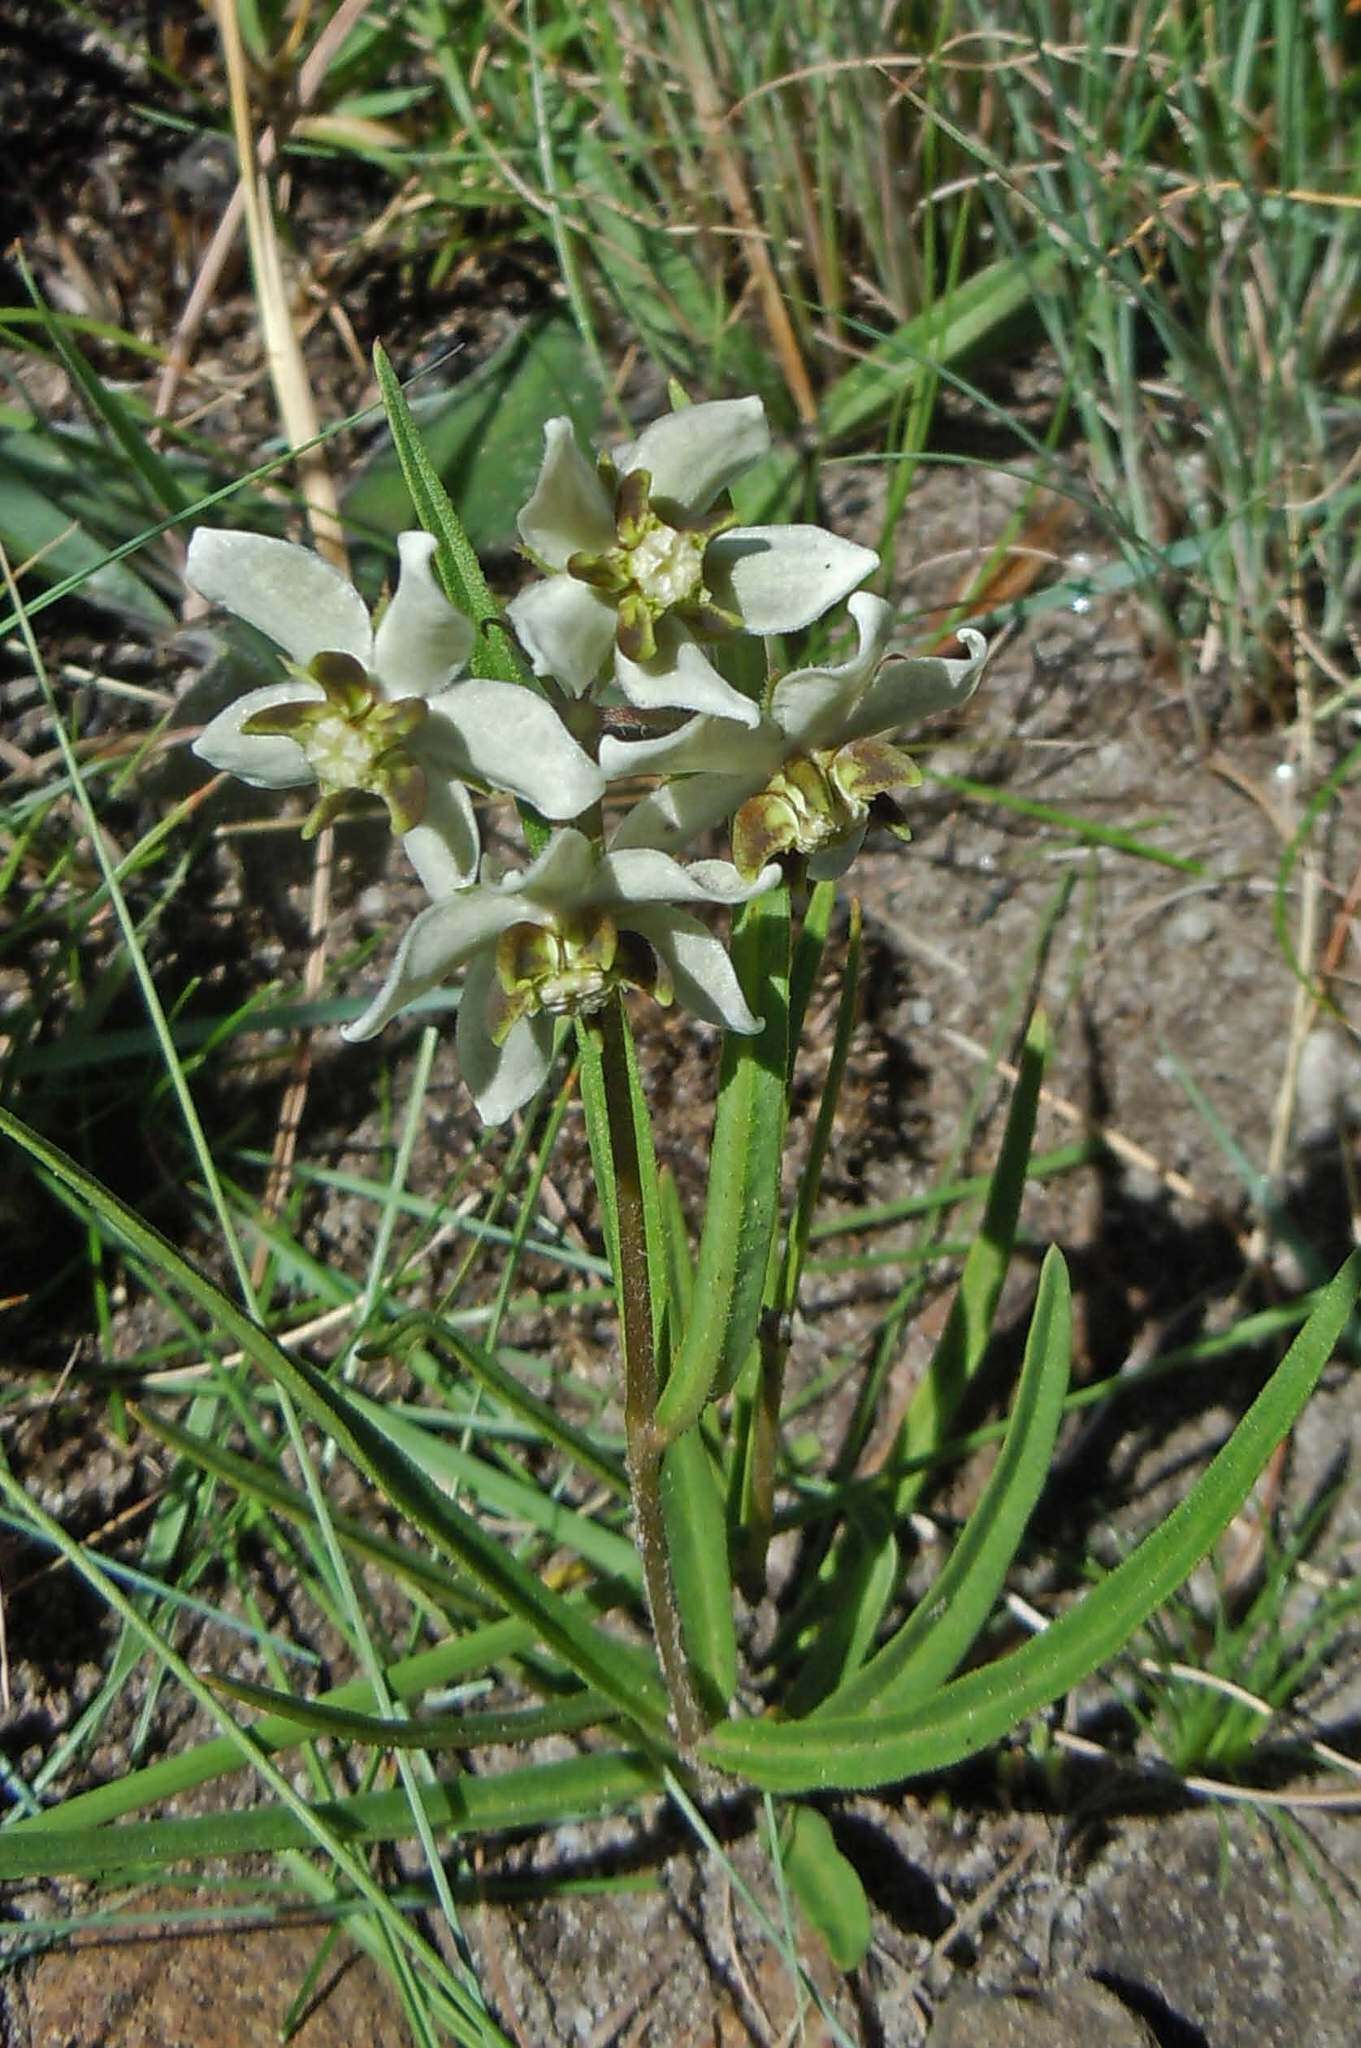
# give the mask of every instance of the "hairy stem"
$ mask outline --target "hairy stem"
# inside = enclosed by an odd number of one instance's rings
[[[617,1278],[625,1375],[625,1422],[627,1466],[646,1596],[679,1744],[685,1756],[691,1756],[706,1727],[686,1659],[670,1571],[661,1494],[661,1464],[665,1445],[654,1424],[660,1384],[655,1348],[642,1177],[629,1080],[628,1054],[621,1003],[616,997],[600,1018],[603,1074],[615,1184],[620,1269]]]

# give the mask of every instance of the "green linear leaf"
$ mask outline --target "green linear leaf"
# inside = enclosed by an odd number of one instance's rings
[[[539,1707],[417,1716],[400,1719],[367,1714],[212,1673],[204,1673],[205,1681],[220,1692],[247,1705],[297,1725],[300,1740],[304,1735],[327,1736],[383,1749],[433,1752],[444,1749],[465,1750],[488,1745],[518,1745],[552,1734],[581,1731],[618,1717],[618,1709],[598,1694],[585,1690]]]
[[[284,1808],[273,1804],[258,1809],[180,1819],[132,1822],[109,1828],[54,1824],[40,1833],[12,1828],[0,1834],[0,1882],[56,1875],[91,1876],[211,1858],[274,1853],[311,1846],[299,1820]],[[661,1789],[661,1768],[645,1753],[623,1751],[583,1756],[483,1777],[469,1774],[419,1787],[419,1801],[432,1828],[457,1836],[562,1824],[619,1810]],[[417,1820],[405,1789],[318,1803],[313,1810],[324,1825],[351,1846],[408,1839],[417,1833]]]
[[[1353,1252],[1321,1295],[1309,1320],[1247,1413],[1190,1493],[1109,1577],[1019,1650],[952,1681],[921,1706],[905,1711],[783,1724],[767,1719],[728,1723],[706,1738],[704,1759],[767,1790],[794,1791],[879,1785],[941,1769],[1002,1739],[1028,1715],[1059,1697],[1119,1652],[1142,1622],[1175,1591],[1227,1527],[1271,1453],[1292,1427],[1332,1355],[1361,1291],[1361,1250]]]
[[[842,1719],[854,1713],[888,1711],[926,1697],[957,1669],[990,1614],[1047,1475],[1067,1390],[1071,1349],[1071,1295],[1066,1267],[1058,1248],[1051,1248],[1043,1265],[1021,1376],[1006,1438],[989,1480],[943,1568],[905,1624],[856,1675],[818,1706],[814,1717]]]
[[[668,1552],[686,1651],[709,1711],[716,1716],[725,1712],[737,1686],[737,1652],[724,1499],[698,1423],[667,1447],[663,1457],[661,1479]]]
[[[794,1898],[823,1941],[833,1962],[844,1972],[857,1968],[867,1954],[873,1933],[868,1899],[857,1870],[837,1845],[830,1822],[817,1809],[799,1804],[790,1810],[781,1834],[782,1870]]]
[[[948,1319],[928,1369],[910,1405],[888,1464],[890,1472],[899,1458],[914,1459],[938,1449],[983,1358],[1014,1245],[1019,1212],[1027,1176],[1043,1070],[1048,1048],[1048,1027],[1042,1013],[1036,1012],[1027,1031],[1005,1131],[978,1234],[970,1249]],[[909,1471],[899,1484],[895,1498],[895,1514],[906,1515],[929,1483],[929,1468]]]

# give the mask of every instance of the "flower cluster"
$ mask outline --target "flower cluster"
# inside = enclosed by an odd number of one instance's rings
[[[383,987],[345,1036],[366,1039],[425,990],[462,970],[457,1041],[461,1066],[485,1122],[499,1122],[532,1097],[549,1067],[555,1017],[598,1009],[617,989],[640,988],[737,1033],[758,1030],[723,946],[685,905],[738,905],[776,883],[782,858],[801,855],[815,878],[842,873],[864,840],[871,798],[920,779],[911,759],[885,737],[972,692],[985,651],[980,635],[965,632],[966,661],[892,653],[890,607],[856,589],[879,564],[874,553],[813,525],[740,526],[729,508],[728,488],[768,450],[770,433],[757,398],[690,406],[650,424],[632,445],[589,463],[565,418],[549,421],[541,473],[517,524],[529,559],[544,573],[507,607],[542,690],[464,673],[476,634],[436,581],[430,535],[401,534],[399,583],[376,626],[355,587],[313,552],[263,535],[201,529],[192,536],[186,574],[191,587],[268,636],[284,653],[287,678],[246,693],[205,727],[195,749],[211,765],[264,788],[317,785],[306,834],[335,818],[356,796],[378,798],[432,902],[403,936]],[[847,598],[860,643],[849,660],[774,674],[757,702],[723,672],[725,646],[744,634],[768,641],[804,629]],[[557,829],[523,870],[502,875],[483,857],[471,792],[520,798]],[[610,781],[641,774],[663,778],[602,843],[599,806]],[[702,832],[728,822],[733,860],[677,860]],[[622,701],[663,726],[652,736],[628,739],[608,731],[610,709]]]

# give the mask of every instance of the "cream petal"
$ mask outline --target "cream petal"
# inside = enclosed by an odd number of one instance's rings
[[[646,795],[622,818],[610,841],[611,852],[651,846],[675,855],[705,831],[731,819],[743,801],[763,786],[768,777],[699,775],[678,779]]]
[[[599,553],[609,548],[614,541],[613,509],[596,471],[579,448],[570,419],[561,417],[549,420],[545,427],[545,454],[533,493],[517,517],[517,528],[527,548],[552,569],[560,571],[575,552]]]
[[[426,806],[419,825],[403,835],[402,844],[423,886],[435,902],[447,897],[475,882],[480,849],[477,822],[469,794],[461,782],[427,774]]]
[[[770,716],[794,747],[808,748],[838,743],[848,736],[848,722],[884,656],[895,616],[891,605],[868,593],[854,593],[847,604],[857,627],[859,643],[855,654],[839,665],[814,666],[789,672],[777,682],[771,695]]]
[[[644,937],[670,969],[678,1002],[686,1009],[711,1024],[749,1035],[761,1030],[761,1021],[750,1010],[725,947],[695,917],[681,910],[664,906],[631,912],[626,923]]]
[[[534,1096],[548,1074],[554,1029],[551,1018],[541,1013],[515,1021],[501,1047],[494,1045],[486,1024],[487,1003],[496,971],[490,954],[482,954],[470,964],[465,980],[456,1023],[456,1046],[460,1067],[484,1125],[498,1125]]]
[[[962,626],[956,635],[969,650],[967,660],[933,656],[890,658],[877,673],[851,715],[843,736],[847,740],[918,724],[930,714],[963,705],[976,689],[987,652],[987,642],[978,631]]]
[[[712,541],[705,553],[706,574],[717,603],[736,610],[748,632],[763,636],[801,630],[843,599],[880,566],[876,552],[813,525],[773,525],[733,529]]]
[[[431,713],[417,735],[417,750],[424,756],[437,758],[447,773],[470,777],[530,802],[546,819],[574,819],[600,800],[606,787],[604,774],[574,740],[553,707],[531,689],[513,683],[471,677],[455,684],[431,701]]]
[[[584,834],[569,826],[556,831],[528,869],[518,876],[508,877],[503,887],[516,893],[516,898],[542,907],[547,914],[569,912],[586,903],[596,900],[593,890],[597,866],[597,854],[591,842]]]
[[[386,697],[428,696],[445,686],[465,664],[476,634],[472,622],[449,602],[433,573],[435,538],[421,531],[408,531],[397,536],[401,567],[397,588],[378,627],[373,646],[373,675]]]
[[[475,885],[435,904],[417,915],[405,934],[384,983],[364,1014],[341,1030],[344,1038],[354,1043],[374,1036],[390,1019],[422,993],[449,978],[481,947],[490,945],[508,925],[527,915],[515,899],[493,889]]]
[[[600,766],[610,780],[636,774],[660,775],[705,773],[750,774],[767,780],[785,756],[784,734],[765,719],[757,727],[737,726],[732,719],[699,715],[690,719],[673,732],[649,739],[626,741],[607,734],[600,741]]]
[[[651,497],[674,504],[686,515],[704,514],[722,491],[770,450],[770,434],[761,399],[753,397],[696,404],[659,418],[643,430],[638,440],[617,457],[622,474],[645,469],[652,478]]]
[[[613,851],[601,857],[591,889],[591,901],[604,905],[659,904],[682,902],[705,902],[730,905],[743,903],[778,880],[778,869],[767,867],[755,881],[748,884],[730,863],[715,859],[685,866],[654,847],[633,847]]]
[[[314,552],[293,543],[257,534],[198,528],[191,537],[184,575],[192,588],[208,600],[221,605],[274,640],[294,662],[305,668],[317,653],[328,650],[348,653],[368,668],[373,648],[368,610],[356,589],[342,574]]]
[[[316,781],[316,773],[302,747],[293,739],[280,735],[250,735],[241,731],[242,723],[255,714],[287,703],[324,700],[321,687],[302,679],[293,679],[246,693],[212,719],[193,743],[192,751],[216,770],[232,774],[254,787],[286,789]]]
[[[513,599],[507,608],[512,624],[529,655],[535,674],[552,676],[573,695],[581,696],[589,690],[612,654],[617,618],[614,609],[591,587],[564,572],[531,585]]]
[[[616,653],[615,677],[620,689],[630,703],[642,709],[682,709],[714,714],[749,728],[760,723],[760,708],[726,682],[690,635],[669,619],[663,619],[658,628],[658,656],[643,665]]]

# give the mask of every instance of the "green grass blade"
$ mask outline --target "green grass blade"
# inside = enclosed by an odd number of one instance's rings
[[[710,1734],[703,1751],[706,1760],[769,1790],[865,1787],[936,1771],[1001,1740],[1027,1716],[1060,1696],[1118,1653],[1141,1623],[1174,1592],[1227,1527],[1271,1453],[1296,1421],[1336,1347],[1361,1291],[1361,1250],[1352,1254],[1320,1296],[1313,1313],[1262,1391],[1193,1490],[1111,1575],[1023,1648],[951,1682],[920,1707],[895,1713],[782,1724],[768,1720],[730,1723]]]
[[[65,1154],[5,1110],[0,1110],[0,1127],[72,1193],[110,1230],[184,1292],[217,1327],[235,1340],[259,1372],[276,1384],[333,1438],[344,1454],[381,1488],[389,1501],[442,1553],[469,1571],[506,1611],[534,1624],[543,1639],[588,1685],[597,1685],[643,1727],[664,1739],[665,1711],[661,1684],[640,1684],[634,1658],[615,1655],[620,1648],[591,1626],[442,1494],[435,1485],[390,1446],[348,1397],[301,1360],[293,1358],[172,1245]]]
[[[1068,1384],[1071,1348],[1071,1296],[1066,1266],[1057,1248],[1044,1261],[1020,1380],[1007,1434],[992,1473],[945,1566],[905,1624],[857,1674],[819,1705],[815,1713],[827,1720],[888,1711],[926,1697],[956,1671],[991,1612],[1048,1472]]]
[[[529,1426],[533,1433],[581,1467],[619,1498],[628,1498],[628,1480],[616,1461],[603,1453],[588,1433],[563,1420],[548,1402],[543,1401],[486,1349],[465,1338],[438,1317],[421,1310],[402,1317],[380,1340],[362,1347],[365,1358],[397,1352],[409,1337],[419,1336],[424,1343],[447,1354],[506,1409]]]

